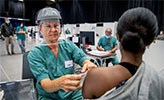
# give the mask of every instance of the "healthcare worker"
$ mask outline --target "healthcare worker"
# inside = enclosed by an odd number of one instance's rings
[[[26,28],[23,23],[22,21],[20,25],[21,26],[17,26],[16,31],[17,35],[17,39],[19,46],[21,50],[21,53],[25,53],[25,47],[26,33]]]
[[[6,42],[5,46],[6,44],[6,50],[8,55],[15,54],[14,49],[14,28],[12,24],[9,19],[10,18],[4,18],[5,24],[4,22],[1,26],[1,33],[4,38],[5,36],[5,44]],[[9,47],[11,47],[11,48],[9,51]],[[11,49],[11,53],[10,51]]]
[[[100,38],[98,42],[97,49],[100,51],[105,51],[109,53],[109,54],[113,53],[117,53],[116,52],[118,48],[117,40],[114,36],[110,36],[112,35],[112,29],[111,28],[107,28],[105,31],[105,35],[101,37]],[[104,66],[108,66],[109,61],[110,62],[114,65],[119,63],[118,57],[116,55],[113,57],[105,60],[107,61],[105,63],[107,64]]]
[[[54,8],[48,7],[41,9],[38,13],[36,22],[37,22],[39,31],[43,36],[44,41],[41,45],[37,46],[36,46],[29,52],[28,57],[30,68],[34,75],[37,80],[36,87],[38,91],[38,100],[81,100],[82,98],[81,87],[80,80],[82,79],[82,75],[80,74],[74,74],[74,63],[76,63],[82,66],[82,73],[86,72],[92,68],[96,67],[96,65],[89,61],[86,57],[85,53],[80,49],[72,42],[67,40],[59,40],[59,37],[61,33],[61,16],[58,10]]]
[[[159,71],[159,72],[154,69],[158,66],[154,66],[154,68],[144,61],[143,56],[147,46],[149,46],[154,40],[158,31],[158,25],[156,17],[150,10],[146,8],[139,7],[137,8],[133,8],[126,11],[119,19],[117,27],[118,39],[120,43],[120,50],[122,55],[120,64],[114,66],[108,67],[95,68],[89,71],[85,79],[83,86],[83,94],[84,98],[93,99],[98,98],[98,100],[163,100],[164,98],[164,78],[163,73]]]

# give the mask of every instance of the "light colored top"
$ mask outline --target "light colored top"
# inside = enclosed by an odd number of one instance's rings
[[[107,92],[102,96],[98,99],[101,100],[164,100],[164,75],[159,72],[158,72],[152,67],[148,65],[143,62],[142,63],[136,73],[130,79],[129,78],[125,84],[117,89],[113,88],[113,89]]]
[[[56,92],[52,93],[49,93],[45,91],[44,90],[39,83],[42,79],[49,78],[52,80],[53,80],[67,74],[74,74],[74,64],[72,63],[76,63],[82,66],[82,62],[87,59],[85,53],[80,49],[72,42],[71,41],[59,40],[58,55],[58,57],[57,58],[51,50],[45,43],[39,46],[35,46],[29,53],[28,58],[30,66],[30,68],[32,71],[37,80],[37,82],[36,86],[38,90],[39,98],[43,97],[44,98],[49,98],[57,100],[68,100],[66,99],[72,100],[76,100],[80,98],[82,98],[81,90],[74,91],[70,92],[65,92],[64,90],[60,90]],[[69,66],[68,64],[69,61]]]

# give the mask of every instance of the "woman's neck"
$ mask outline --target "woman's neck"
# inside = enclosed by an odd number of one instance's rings
[[[128,62],[134,65],[139,66],[142,62],[142,54],[138,53],[139,54],[130,53],[132,52],[122,51],[121,63],[122,62]]]

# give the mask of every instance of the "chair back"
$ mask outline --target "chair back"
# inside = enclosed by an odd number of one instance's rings
[[[30,69],[29,64],[27,57],[27,56],[29,52],[30,51],[26,52],[23,54],[23,60],[22,73],[22,79],[33,79],[34,81],[35,84],[36,82],[36,80],[33,74]]]

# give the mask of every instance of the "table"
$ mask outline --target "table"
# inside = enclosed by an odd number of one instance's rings
[[[88,57],[94,60],[95,63],[99,66],[103,66],[103,60],[105,63],[106,59],[113,58],[115,58],[113,57],[117,54],[115,53],[109,53],[102,51],[87,51],[89,52],[85,52]],[[100,65],[97,61],[98,58],[100,61]]]

